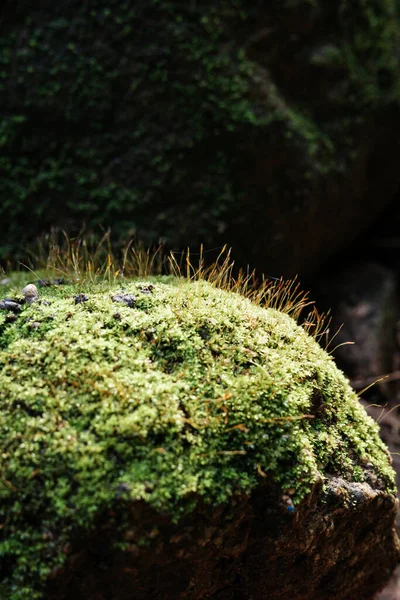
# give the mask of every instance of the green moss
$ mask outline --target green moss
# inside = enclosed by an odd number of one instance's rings
[[[52,569],[65,559],[64,548],[76,531],[89,531],[110,508],[118,512],[122,529],[126,503],[142,500],[178,521],[182,515],[195,509],[198,500],[213,504],[226,503],[237,494],[248,494],[266,482],[289,494],[297,507],[321,473],[337,474],[358,481],[363,480],[362,464],[372,463],[382,488],[395,492],[394,475],[376,425],[365,413],[342,373],[337,369],[331,357],[288,316],[273,309],[264,309],[237,294],[220,290],[205,281],[190,282],[167,276],[115,285],[97,284],[84,289],[89,300],[76,304],[75,297],[84,290],[69,285],[41,290],[41,301],[25,307],[16,321],[0,321],[0,449],[2,460],[0,491],[0,553],[2,560],[3,595],[11,600],[41,598],[42,585]],[[136,297],[132,306],[111,300],[118,291]]]

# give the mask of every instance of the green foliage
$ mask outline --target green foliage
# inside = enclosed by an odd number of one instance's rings
[[[76,2],[64,3],[61,18],[59,7],[51,5],[23,17],[16,12],[16,23],[8,23],[8,33],[1,38],[2,69],[0,83],[0,97],[5,108],[0,139],[3,149],[1,167],[4,175],[0,186],[1,216],[10,220],[16,237],[22,222],[26,236],[38,232],[37,220],[42,230],[63,218],[72,217],[75,223],[90,221],[90,225],[120,223],[119,233],[135,230],[138,224],[154,233],[165,230],[168,236],[168,215],[173,207],[187,201],[186,214],[204,214],[199,224],[203,233],[209,221],[215,222],[232,199],[228,186],[231,159],[225,153],[222,135],[258,121],[246,96],[251,70],[250,62],[234,48],[222,49],[221,44],[229,41],[228,26],[237,16],[236,3],[224,2],[217,8],[206,6],[200,11],[189,4],[177,7],[171,2],[119,2],[87,2],[76,11]],[[215,141],[210,168],[194,182],[194,194],[186,195],[191,177],[191,164],[203,159],[210,133]],[[207,207],[211,194],[226,201]]]

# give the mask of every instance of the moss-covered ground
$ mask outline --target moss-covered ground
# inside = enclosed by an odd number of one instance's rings
[[[51,571],[65,560],[64,550],[75,530],[89,531],[106,510],[122,508],[119,527],[123,528],[123,505],[140,499],[177,521],[185,513],[194,510],[198,500],[214,504],[225,503],[236,494],[249,493],[267,480],[292,500],[287,508],[294,511],[321,474],[339,474],[352,480],[363,481],[367,472],[362,466],[372,464],[378,478],[378,487],[394,492],[394,476],[376,424],[367,416],[332,357],[287,314],[258,306],[239,294],[218,289],[207,281],[190,281],[174,277],[152,277],[141,280],[106,282],[84,286],[64,285],[39,288],[39,300],[23,304],[19,313],[0,312],[0,524],[0,596],[12,600],[31,600],[42,597],[43,583]],[[7,291],[9,298],[22,299],[20,287]]]

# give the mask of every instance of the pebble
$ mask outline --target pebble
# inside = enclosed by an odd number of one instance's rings
[[[48,279],[44,278],[46,279],[41,279],[37,281],[38,286],[41,287],[47,287],[63,285],[67,283],[67,282],[68,281],[63,278],[57,278],[53,280]]]
[[[146,294],[150,294],[154,288],[154,285],[152,284],[150,284],[146,286],[143,286],[139,288],[141,293]]]
[[[122,293],[112,296],[112,301],[114,302],[118,302],[123,303],[129,307],[132,308],[136,305],[137,297],[131,294],[125,294]]]
[[[75,304],[79,304],[85,302],[86,302],[90,299],[85,294],[81,293],[74,298]]]
[[[41,279],[37,281],[38,286],[41,287],[50,287],[52,285],[49,279]]]
[[[39,294],[37,288],[34,284],[28,284],[23,288],[22,293],[27,303],[31,303],[37,300],[39,296]]]
[[[8,310],[17,313],[21,311],[21,305],[18,303],[10,299],[6,298],[6,299],[0,301],[0,310]]]

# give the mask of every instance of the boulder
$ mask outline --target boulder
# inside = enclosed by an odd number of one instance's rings
[[[204,243],[208,249],[226,243],[234,246],[237,260],[277,275],[309,274],[373,222],[398,186],[397,146],[400,129],[399,100],[399,18],[396,0],[328,3],[322,0],[178,3],[167,0],[90,0],[84,3],[66,0],[61,4],[46,0],[33,8],[31,2],[5,0],[0,9],[3,54],[0,72],[1,142],[0,220],[9,224],[0,242],[0,259],[18,259],[23,244],[51,227],[66,228],[72,235],[83,226],[93,230],[112,227],[115,238],[136,235],[148,245],[162,239],[173,249]]]
[[[41,287],[34,303],[24,303],[11,321],[0,311],[0,449],[2,460],[0,495],[0,595],[9,600],[46,600],[75,598],[80,600],[225,599],[368,600],[386,583],[399,557],[399,544],[394,527],[397,506],[395,482],[389,454],[378,434],[378,427],[361,406],[355,394],[331,357],[286,312],[284,301],[279,309],[262,307],[237,293],[218,288],[207,281],[170,277],[157,277],[141,280]]]

